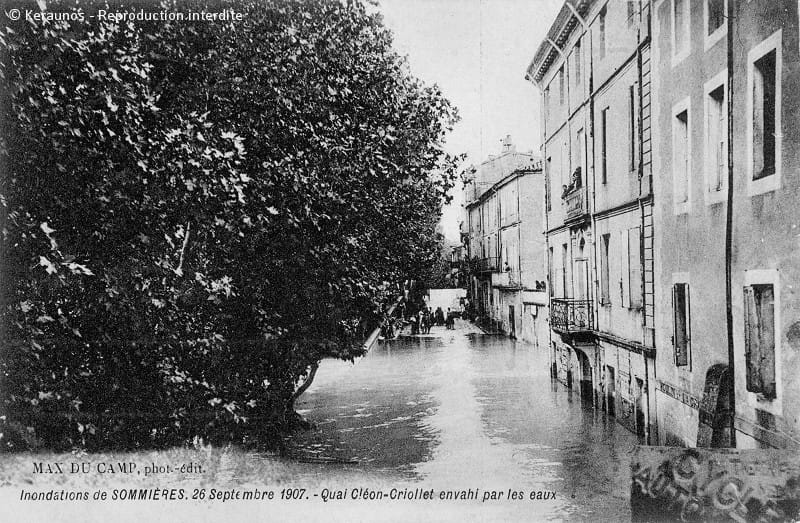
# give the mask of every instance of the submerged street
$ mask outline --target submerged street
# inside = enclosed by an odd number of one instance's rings
[[[637,443],[636,437],[610,418],[581,405],[578,395],[550,378],[546,351],[505,337],[486,335],[468,322],[457,320],[455,331],[435,326],[429,335],[378,342],[366,356],[354,364],[330,360],[324,361],[313,384],[297,405],[302,414],[317,425],[316,429],[296,436],[291,442],[297,459],[321,464],[309,471],[321,485],[336,481],[340,474],[355,469],[379,480],[404,481],[426,488],[537,491],[555,491],[556,500],[497,503],[492,517],[612,520],[629,519],[629,473],[626,455]],[[460,502],[466,516],[487,516],[487,506]],[[449,505],[450,516],[456,505]]]

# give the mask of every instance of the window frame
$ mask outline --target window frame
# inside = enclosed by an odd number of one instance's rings
[[[674,215],[687,214],[691,211],[692,189],[692,121],[691,100],[688,96],[673,105],[671,113],[671,152],[673,191],[672,196]],[[685,202],[679,202],[677,198],[678,188],[678,174],[676,162],[676,145],[677,125],[678,115],[686,111],[686,190],[687,198]]]
[[[601,249],[600,254],[600,292],[599,301],[601,306],[609,306],[612,304],[611,297],[611,281],[610,258],[611,233],[600,234],[600,245]]]
[[[781,296],[780,275],[778,269],[756,269],[744,271],[744,284],[742,288],[757,285],[771,284],[773,288],[774,310],[774,331],[775,385],[776,397],[772,399],[766,399],[759,393],[747,391],[746,384],[745,330],[745,315],[744,292],[739,292],[740,308],[738,319],[740,332],[736,340],[738,346],[735,362],[737,385],[737,389],[745,392],[748,406],[766,411],[778,416],[783,415],[782,401],[784,396],[782,377],[783,368],[781,338]]]
[[[608,132],[608,114],[611,107],[607,106],[601,110],[600,113],[601,137],[600,157],[601,165],[600,163],[601,173],[601,184],[605,186],[608,182],[608,165],[607,161],[608,155],[608,142],[607,138]]]
[[[634,227],[628,228],[625,234],[627,257],[627,261],[628,297],[627,301],[629,309],[636,311],[641,311],[643,307],[643,274],[641,262],[641,253],[642,231],[641,226],[638,225]],[[638,278],[633,277],[638,273]],[[631,233],[635,230],[635,234]]]
[[[672,300],[671,313],[672,311],[672,357],[675,368],[691,373],[693,363],[692,338],[691,319],[692,321],[691,306],[691,287],[689,274],[684,272],[673,273],[671,290]],[[676,337],[677,331],[677,326],[675,322],[676,313],[675,306],[675,290],[678,285],[685,285],[685,320],[686,342],[686,364],[678,364],[677,353],[677,341]]]
[[[607,13],[607,5],[604,5],[601,9],[598,15],[598,56],[600,62],[605,59],[607,55],[607,38],[606,31],[607,19],[606,21]]]
[[[581,61],[582,59],[581,38],[579,37],[573,46],[573,52],[572,50],[575,76],[574,81],[576,87],[580,89],[581,83],[582,69],[582,65]]]
[[[728,163],[728,127],[731,123],[728,113],[728,97],[727,68],[725,68],[705,83],[703,91],[704,95],[704,124],[703,128],[704,142],[703,166],[704,180],[704,196],[706,205],[713,205],[727,200],[728,179],[727,175]],[[710,144],[710,137],[708,132],[710,120],[710,94],[721,86],[724,94],[722,108],[726,125],[724,129],[725,135],[725,146],[724,169],[721,189],[712,191],[711,185],[714,164],[710,155],[712,148],[715,144]]]
[[[704,46],[704,51],[707,51],[723,38],[727,33],[727,23],[725,19],[727,17],[728,7],[728,0],[723,0],[723,23],[711,34],[708,33],[709,25],[709,0],[703,0],[703,24]]]
[[[636,81],[628,86],[628,132],[629,136],[628,145],[628,168],[630,173],[638,173],[639,163],[639,120],[638,91]]]
[[[781,185],[782,163],[782,29],[779,29],[750,50],[747,57],[746,124],[746,153],[747,193],[749,197],[780,189]],[[753,181],[754,140],[753,129],[753,92],[755,63],[774,49],[775,54],[775,173]]]
[[[670,0],[671,38],[671,63],[672,67],[676,66],[682,61],[689,56],[691,49],[691,0]],[[684,31],[686,40],[685,47],[678,51],[676,44],[677,40],[675,9],[675,5],[676,1],[681,1],[685,2],[687,11],[685,15]]]

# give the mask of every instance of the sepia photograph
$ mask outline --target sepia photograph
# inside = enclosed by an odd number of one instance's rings
[[[363,522],[800,522],[800,0],[0,0],[0,521]]]

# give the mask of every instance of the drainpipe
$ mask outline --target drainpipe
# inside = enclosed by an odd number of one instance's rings
[[[641,277],[640,288],[642,307],[642,329],[643,341],[645,340],[647,329],[645,279],[644,238],[645,226],[644,205],[642,201],[643,163],[644,159],[643,146],[643,74],[642,41],[641,32],[643,20],[642,16],[644,2],[639,2],[639,23],[637,27],[637,63],[638,85],[638,115],[637,119],[638,129],[637,137],[638,141],[638,166],[637,166],[639,185],[640,238],[639,252],[640,270]],[[642,351],[645,373],[644,394],[645,392],[647,417],[644,429],[646,445],[650,445],[650,414],[649,373],[646,351]],[[648,183],[648,194],[652,195],[652,186]],[[650,30],[648,26],[648,42],[650,39]],[[652,61],[652,49],[651,51],[651,63]]]
[[[730,427],[730,446],[736,448],[735,419],[736,411],[735,380],[732,298],[732,254],[733,232],[733,201],[734,177],[733,154],[733,118],[734,114],[733,97],[733,71],[734,63],[733,50],[734,8],[735,0],[727,0],[727,94],[727,146],[728,176],[725,243],[725,271],[726,311],[728,365],[731,386],[729,391]]]
[[[593,34],[584,25],[584,34],[588,36],[588,55],[589,59],[588,74],[588,87],[589,105],[588,132],[585,138],[587,144],[590,135],[592,147],[590,165],[587,160],[586,189],[587,193],[585,200],[590,216],[592,235],[592,255],[593,283],[593,305],[599,304],[599,292],[597,240],[597,222],[595,214],[596,204],[596,167],[595,160],[596,156],[595,107],[594,78],[593,67],[594,63],[593,54]],[[605,357],[600,358],[600,352],[595,343],[595,371],[597,375],[596,386],[601,395],[599,401],[595,401],[595,408],[603,409],[603,405],[606,401],[605,386]],[[595,328],[599,328],[599,320],[598,307],[593,306],[593,312]],[[591,200],[589,196],[589,165],[591,169]],[[597,392],[593,391],[593,397]],[[589,155],[587,149],[587,159]]]

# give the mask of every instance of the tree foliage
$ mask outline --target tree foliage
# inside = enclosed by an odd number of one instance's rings
[[[420,278],[438,255],[435,227],[454,178],[455,160],[442,150],[443,139],[457,116],[438,88],[425,85],[411,75],[405,61],[392,50],[391,35],[376,14],[359,1],[282,1],[193,4],[193,10],[233,8],[244,15],[240,21],[112,22],[86,16],[85,20],[37,22],[21,20],[0,31],[3,129],[0,138],[3,282],[1,288],[3,443],[4,448],[146,446],[180,443],[199,436],[210,440],[253,439],[274,444],[291,419],[293,393],[312,367],[325,356],[351,359],[360,354],[364,326],[374,321],[398,281]],[[48,3],[50,11],[73,9],[70,4]],[[175,12],[187,6],[162,5]]]

